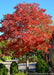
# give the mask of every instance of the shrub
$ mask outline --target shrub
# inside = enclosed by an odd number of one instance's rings
[[[37,56],[34,55],[29,57],[29,62],[37,62],[38,60]]]
[[[39,56],[37,55],[42,55],[42,50],[36,50],[36,51],[35,55]]]
[[[2,57],[3,61],[10,60],[12,58],[9,56],[4,56]]]
[[[17,73],[18,71],[18,66],[16,62],[14,60],[11,64],[10,69],[10,74],[13,75]]]
[[[0,63],[0,75],[8,75],[8,70],[5,66],[4,64]]]
[[[18,63],[26,63],[26,59],[25,58],[21,59],[23,58],[20,58]]]
[[[31,56],[29,56],[29,62],[37,62],[38,60],[37,56],[33,55]],[[17,63],[26,63],[26,58],[21,58],[23,57],[19,58],[19,62]]]
[[[39,54],[37,57],[40,59],[42,59],[42,56]]]
[[[49,67],[46,62],[42,59],[41,59],[37,62],[36,67],[36,72],[41,73],[48,73],[49,71]]]
[[[36,50],[36,51],[35,55],[39,58],[41,59],[42,57],[42,50]]]
[[[2,62],[1,58],[0,61],[1,62]]]

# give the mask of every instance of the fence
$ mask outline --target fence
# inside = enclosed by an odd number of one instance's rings
[[[5,65],[7,67],[8,71],[8,75],[10,75],[10,66],[13,61],[16,61],[14,62],[18,63],[18,59],[13,59],[15,60],[10,60],[2,62],[0,62],[1,63]],[[26,70],[26,63],[21,63],[23,64],[18,64],[18,67],[19,71],[23,71]],[[36,63],[38,62],[33,62],[35,63],[29,63],[29,69],[35,71],[36,67]]]

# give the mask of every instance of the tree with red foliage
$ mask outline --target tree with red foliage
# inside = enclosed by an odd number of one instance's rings
[[[19,4],[13,8],[16,9],[14,10],[16,11],[11,14],[7,14],[3,16],[5,17],[1,20],[2,27],[0,27],[0,31],[3,32],[3,35],[0,36],[1,38],[1,40],[3,40],[7,42],[6,46],[7,45],[6,51],[5,49],[5,52],[3,48],[2,50],[2,54],[4,54],[8,55],[8,51],[10,51],[10,54],[13,50],[14,53],[12,55],[16,57],[19,57],[23,55],[24,54],[26,54],[27,59],[29,54],[29,53],[34,52],[35,52],[36,48],[37,50],[41,50],[40,49],[47,53],[48,51],[47,52],[48,48],[52,47],[48,44],[50,43],[50,39],[52,35],[51,33],[53,32],[50,30],[50,26],[49,26],[52,22],[51,18],[52,16],[45,14],[46,9],[43,9],[39,7],[39,4],[33,3],[34,4],[28,3],[30,4],[25,3],[23,4]],[[28,64],[27,67],[28,69]]]

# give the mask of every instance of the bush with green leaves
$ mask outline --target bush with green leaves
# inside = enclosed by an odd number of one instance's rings
[[[2,56],[3,61],[10,60],[11,60],[11,57],[9,56]]]
[[[1,62],[2,62],[1,58],[0,61]]]
[[[36,50],[36,51],[35,55],[39,58],[42,58],[42,50]]]
[[[29,56],[29,62],[37,62],[38,60],[37,56],[33,55],[31,56]],[[26,63],[26,58],[25,57],[21,57],[20,59],[19,57],[19,62],[17,63]]]
[[[36,72],[41,73],[48,73],[49,71],[49,67],[46,62],[42,59],[41,59],[37,62],[36,67]]]
[[[26,59],[21,57],[20,59],[19,57],[19,62],[17,63],[26,63]]]
[[[18,71],[18,66],[16,62],[14,60],[11,64],[10,69],[10,74],[13,75],[17,73]]]
[[[42,59],[42,56],[40,54],[36,57],[39,59]]]
[[[37,62],[38,60],[37,56],[34,55],[29,57],[29,62]]]
[[[0,75],[8,75],[8,70],[4,64],[0,63]]]

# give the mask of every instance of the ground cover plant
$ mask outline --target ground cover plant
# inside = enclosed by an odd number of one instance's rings
[[[25,75],[27,74],[23,72],[19,72],[15,74],[13,75]]]

